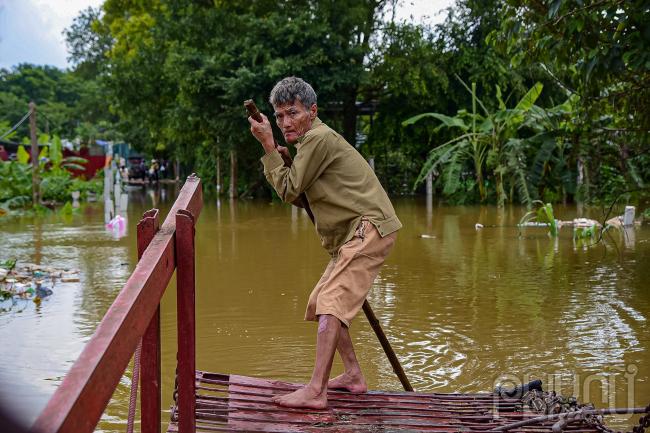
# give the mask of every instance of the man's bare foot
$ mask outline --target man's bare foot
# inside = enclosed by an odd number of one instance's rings
[[[327,390],[325,389],[319,392],[308,385],[306,386],[286,395],[272,397],[273,402],[281,406],[295,408],[325,409],[327,406]]]
[[[349,391],[349,392],[358,394],[367,392],[367,385],[363,376],[360,372],[358,374],[354,374],[346,372],[328,381],[328,389],[341,389]]]

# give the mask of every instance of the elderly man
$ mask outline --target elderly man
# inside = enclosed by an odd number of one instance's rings
[[[367,392],[367,386],[355,354],[349,332],[350,323],[361,307],[380,268],[393,246],[401,224],[386,193],[368,163],[343,137],[319,120],[316,94],[309,84],[297,77],[288,77],[277,83],[271,92],[270,102],[274,109],[275,120],[287,143],[295,145],[297,153],[291,167],[285,167],[281,154],[288,156],[288,148],[281,146],[275,147],[271,124],[265,115],[261,124],[250,118],[251,132],[264,148],[265,154],[262,158],[266,178],[285,202],[295,202],[304,191],[314,216],[317,232],[331,259],[322,276],[310,295],[304,319],[318,322],[315,366],[310,383],[290,394],[274,397],[273,401],[282,406],[321,409],[327,407],[327,388],[343,389],[355,393]],[[329,381],[334,354],[337,348],[346,370],[341,375]]]

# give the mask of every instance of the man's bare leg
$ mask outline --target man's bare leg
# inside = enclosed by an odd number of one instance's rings
[[[343,389],[353,393],[363,393],[367,392],[367,386],[355,353],[349,331],[346,326],[342,326],[339,334],[339,338],[337,348],[343,362],[345,370],[344,373],[332,379],[328,383],[328,388],[333,389]]]
[[[335,316],[329,315],[320,315],[318,328],[316,350],[316,360],[311,380],[306,386],[286,395],[273,397],[272,401],[282,406],[319,409],[323,409],[327,407],[327,385],[341,328],[341,322]]]

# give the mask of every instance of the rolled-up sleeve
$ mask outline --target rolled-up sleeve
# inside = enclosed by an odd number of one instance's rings
[[[304,140],[298,147],[298,151],[291,167],[285,167],[281,156],[277,150],[266,154],[261,158],[265,176],[283,201],[291,203],[297,199],[300,194],[310,187],[313,183],[323,172],[327,166],[328,162],[326,146],[322,136],[316,135],[306,136]]]

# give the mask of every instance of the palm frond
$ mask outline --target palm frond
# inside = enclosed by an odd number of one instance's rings
[[[643,188],[644,187],[644,183],[641,177],[638,172],[636,165],[632,160],[628,160],[626,164],[627,166],[629,175],[639,188]]]
[[[458,127],[465,131],[469,130],[469,126],[465,124],[463,120],[459,116],[453,117],[448,116],[438,113],[423,113],[409,118],[402,122],[402,126],[411,125],[419,121],[424,118],[431,117],[441,121],[443,124],[439,126],[454,127]]]
[[[451,156],[443,174],[444,186],[443,191],[445,195],[452,195],[460,188],[461,184],[460,176],[463,166],[463,160],[462,151],[457,151]]]
[[[530,182],[533,187],[537,187],[542,179],[545,165],[549,162],[556,147],[556,143],[554,135],[547,133],[543,133],[532,137],[527,141],[533,145],[533,146],[538,145],[539,147],[535,155],[535,158],[529,172]]]
[[[515,107],[515,110],[527,111],[531,109],[536,101],[539,97],[542,91],[543,87],[542,83],[537,82],[522,98]]]
[[[458,139],[454,139],[438,147],[431,150],[413,186],[413,190],[422,182],[431,171],[436,169],[440,166],[445,164],[452,156],[456,152],[458,147],[467,142],[465,141],[458,141]]]
[[[510,174],[511,181],[516,188],[520,201],[526,205],[530,209],[533,199],[529,186],[529,182],[527,178],[525,149],[524,140],[518,139],[510,139],[506,144],[508,149],[507,154],[507,170]]]
[[[66,163],[61,164],[61,168],[62,167],[69,170],[72,170],[83,171],[87,169],[83,166],[75,163],[64,162]]]
[[[87,164],[88,160],[82,157],[70,156],[63,158],[62,163],[64,164],[68,163],[83,164]]]

